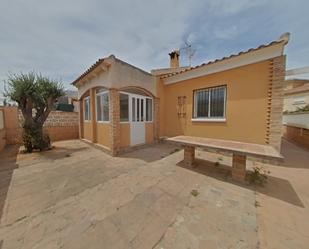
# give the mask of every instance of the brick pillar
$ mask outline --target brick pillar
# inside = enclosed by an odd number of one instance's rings
[[[117,155],[120,149],[120,114],[119,93],[117,89],[110,89],[109,92],[109,110],[111,129],[110,136],[111,152],[113,156]]]
[[[95,88],[91,88],[93,89],[90,89],[90,105],[91,121],[92,133],[92,137],[91,141],[94,143],[98,142],[97,141],[97,137],[96,132],[97,134],[96,123],[96,110],[95,101],[96,93]]]
[[[268,124],[266,138],[266,142],[275,148],[280,152],[281,147],[282,125],[283,100],[283,89],[285,78],[285,66],[286,56],[281,56],[275,58],[271,60],[270,67],[271,76],[270,74],[269,99],[267,123]]]
[[[159,102],[159,98],[156,98],[155,96],[154,101],[154,120],[153,118],[154,124],[154,137],[155,141],[158,141],[160,136],[159,134],[160,130],[160,113]]]
[[[195,155],[195,147],[193,146],[184,146],[184,164],[185,162],[186,166],[190,166],[190,167],[194,165]]]
[[[233,154],[232,171],[232,178],[235,180],[239,182],[243,182],[245,181],[246,171],[246,156],[244,155]]]
[[[84,130],[83,124],[84,124],[83,120],[84,110],[84,106],[83,99],[80,99],[79,102],[79,137],[81,140],[84,136],[83,132]]]

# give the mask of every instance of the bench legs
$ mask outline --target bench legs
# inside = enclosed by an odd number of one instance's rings
[[[232,179],[239,182],[243,182],[245,181],[246,171],[246,156],[233,153],[232,170]],[[190,166],[191,168],[194,164],[195,158],[195,147],[193,146],[184,146],[184,162],[186,166]]]
[[[195,158],[195,147],[193,146],[184,146],[184,161],[186,165],[187,166],[191,166],[189,167],[193,166]]]
[[[246,157],[245,155],[233,154],[232,171],[232,179],[237,181],[239,182],[243,182],[245,181],[246,171]]]

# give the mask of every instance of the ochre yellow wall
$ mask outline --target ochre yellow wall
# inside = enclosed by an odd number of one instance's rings
[[[222,72],[180,82],[175,84],[163,85],[162,81],[158,81],[158,92],[160,100],[160,136],[174,136],[183,134],[186,135],[206,137],[232,140],[264,144],[266,135],[267,101],[267,97],[269,85],[270,65],[269,61],[262,62],[241,67]],[[226,118],[226,122],[195,122],[191,121],[192,115],[193,90],[197,89],[218,86],[227,84]],[[177,115],[177,96],[186,96],[186,118],[179,118]]]
[[[120,123],[120,146],[121,148],[125,148],[130,146],[130,124],[128,123]]]
[[[4,125],[6,132],[6,144],[18,144],[22,142],[22,131],[20,125],[20,123],[18,117],[18,108],[13,106],[9,107],[10,106],[7,106],[3,108],[4,116]]]
[[[165,136],[165,132],[164,125],[165,125],[164,118],[165,114],[164,110],[165,104],[165,88],[164,84],[161,79],[160,81],[159,75],[156,80],[157,80],[157,94],[159,101],[159,116],[154,118],[159,118],[159,137],[164,136]]]
[[[110,131],[111,127],[110,123],[96,123],[96,136],[97,134],[96,141],[97,143],[106,147],[110,148]]]
[[[146,122],[145,125],[145,143],[152,143],[153,141],[154,134],[152,133],[154,133],[154,129],[152,121],[150,124],[150,122]]]
[[[83,138],[88,140],[91,141],[92,139],[92,126],[91,122],[85,122],[84,120],[83,127],[84,131],[83,132]]]

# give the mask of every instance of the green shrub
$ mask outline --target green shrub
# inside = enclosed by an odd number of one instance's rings
[[[253,171],[248,174],[249,179],[249,183],[252,184],[264,185],[267,181],[267,173],[271,173],[269,172],[268,172],[261,167],[256,166],[256,167],[253,168]]]
[[[199,195],[199,194],[198,190],[195,189],[191,191],[191,195],[195,197]]]

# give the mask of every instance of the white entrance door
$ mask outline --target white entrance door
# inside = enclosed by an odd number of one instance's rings
[[[131,134],[131,145],[134,146],[132,145],[144,144],[145,142],[145,122],[146,98],[141,96],[132,95],[131,97],[130,95],[130,106],[131,122],[130,126]]]

